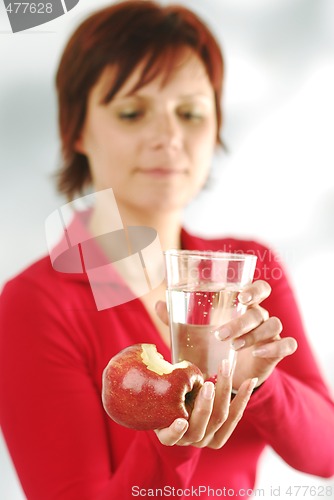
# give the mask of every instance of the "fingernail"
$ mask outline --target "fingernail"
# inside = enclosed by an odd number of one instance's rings
[[[249,386],[249,391],[252,392],[255,388],[258,382],[258,377],[254,377],[256,378],[251,379]]]
[[[243,303],[245,304],[251,301],[252,297],[251,293],[249,292],[241,292],[238,297],[238,300]]]
[[[230,377],[231,373],[231,364],[229,359],[224,359],[223,358],[221,367],[222,373],[222,375],[227,378]]]
[[[252,352],[252,355],[255,357],[265,357],[268,353],[267,349],[263,347],[259,347],[261,348],[254,349]]]
[[[241,339],[237,339],[232,342],[232,348],[233,346],[234,350],[236,350],[240,349],[245,346],[246,343],[245,340]]]
[[[220,340],[226,340],[231,334],[231,332],[229,328],[224,326],[222,327],[216,331],[216,337]]]
[[[210,400],[213,398],[214,392],[214,384],[211,382],[205,382],[202,389],[202,395],[204,398],[205,399]]]
[[[160,305],[161,301],[157,301],[155,304],[155,311],[158,312]]]
[[[185,429],[187,425],[187,421],[183,419],[176,419],[174,423],[174,427],[177,432],[181,432]]]

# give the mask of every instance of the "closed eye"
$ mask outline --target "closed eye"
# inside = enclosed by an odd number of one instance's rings
[[[118,114],[118,116],[121,120],[126,121],[136,121],[145,115],[143,110],[132,110],[130,111],[123,111]]]
[[[184,111],[180,110],[178,113],[179,116],[186,121],[194,122],[198,122],[202,121],[203,117],[203,116],[200,112],[194,111]]]

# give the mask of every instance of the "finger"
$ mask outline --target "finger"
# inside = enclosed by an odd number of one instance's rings
[[[217,380],[215,390],[215,398],[212,413],[207,428],[207,435],[211,434],[213,435],[224,423],[228,418],[230,402],[231,402],[232,382],[232,367],[230,359],[224,359],[218,372]]]
[[[255,378],[253,379],[249,379],[242,383],[236,395],[230,405],[228,418],[221,428],[217,431],[213,439],[210,444],[210,448],[218,449],[222,447],[227,441],[233,432],[243,415],[245,409],[248,403],[252,393],[259,379]]]
[[[262,280],[259,280],[254,282],[246,287],[245,286],[238,296],[238,300],[243,304],[247,305],[251,305],[256,303],[260,303],[270,295],[271,291],[271,287],[267,282]]]
[[[268,319],[268,312],[263,308],[257,305],[255,305],[248,308],[247,311],[237,318],[232,320],[218,328],[216,332],[216,337],[221,340],[224,340],[239,337],[245,334],[258,327],[263,322]]]
[[[169,324],[169,320],[168,313],[167,309],[166,302],[162,301],[158,301],[155,306],[155,309],[157,314],[161,321],[167,325]]]
[[[279,336],[283,329],[281,321],[276,317],[271,317],[266,321],[261,324],[250,332],[238,338],[232,342],[232,347],[236,350],[249,347],[256,344],[272,339],[279,339]]]
[[[182,418],[178,418],[167,428],[160,429],[154,430],[160,442],[164,445],[168,446],[172,446],[176,444],[184,435],[188,428],[188,421]]]
[[[182,445],[195,443],[202,440],[206,432],[206,430],[212,411],[215,394],[215,385],[210,381],[206,381],[203,385],[198,395],[195,400],[195,404],[189,420],[189,426],[187,431],[182,440],[178,444]]]
[[[294,338],[290,337],[284,338],[260,346],[254,349],[252,353],[254,357],[265,358],[276,358],[279,360],[294,353],[298,346],[297,342]]]

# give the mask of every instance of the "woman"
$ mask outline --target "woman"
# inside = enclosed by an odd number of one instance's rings
[[[151,226],[158,232],[163,248],[207,249],[252,252],[258,255],[257,279],[239,298],[248,306],[247,313],[220,329],[221,338],[231,338],[240,355],[232,377],[229,365],[220,370],[216,385],[206,381],[197,399],[190,421],[178,418],[169,428],[148,432],[139,432],[118,426],[108,418],[101,405],[101,375],[109,359],[124,347],[139,342],[154,343],[166,359],[170,358],[163,285],[143,297],[112,308],[97,311],[87,277],[81,274],[60,273],[53,270],[48,256],[40,260],[6,285],[1,300],[1,376],[0,389],[1,426],[21,482],[29,499],[108,499],[167,493],[175,488],[186,496],[200,492],[203,499],[224,488],[233,496],[254,486],[257,462],[265,446],[270,444],[291,466],[309,473],[327,477],[334,473],[334,408],[308,345],[293,296],[283,271],[269,250],[252,241],[225,239],[207,241],[191,235],[182,229],[182,210],[207,181],[213,150],[220,142],[219,134],[222,120],[220,105],[223,73],[223,63],[219,48],[211,33],[195,15],[183,7],[162,7],[150,1],[128,1],[106,8],[87,19],[75,32],[64,51],[57,75],[57,84],[64,166],[59,175],[59,189],[70,199],[91,185],[95,192],[112,187],[124,225]],[[98,207],[88,214],[87,229],[92,237],[99,234],[105,215]],[[231,401],[231,390],[238,393]]]

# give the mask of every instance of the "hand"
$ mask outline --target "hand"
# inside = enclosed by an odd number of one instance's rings
[[[215,449],[221,448],[226,442],[236,427],[241,418],[246,407],[257,380],[247,380],[242,383],[238,392],[231,403],[232,377],[230,367],[223,360],[222,368],[218,373],[216,385],[209,381],[205,382],[198,395],[192,412],[189,421],[181,418],[176,420],[167,428],[156,430],[155,432],[161,443],[168,446],[177,445],[182,446],[207,447]]]
[[[236,364],[233,379],[233,388],[238,389],[246,378],[258,377],[258,385],[262,384],[269,376],[272,372],[277,364],[285,357],[294,353],[297,348],[297,343],[295,339],[291,337],[281,338],[282,325],[279,319],[275,317],[269,317],[268,312],[259,305],[262,301],[270,295],[271,291],[269,284],[264,281],[259,280],[250,285],[239,294],[239,301],[247,306],[246,312],[239,317],[230,321],[217,330],[217,336],[222,340],[231,339],[234,347],[238,352]]]

